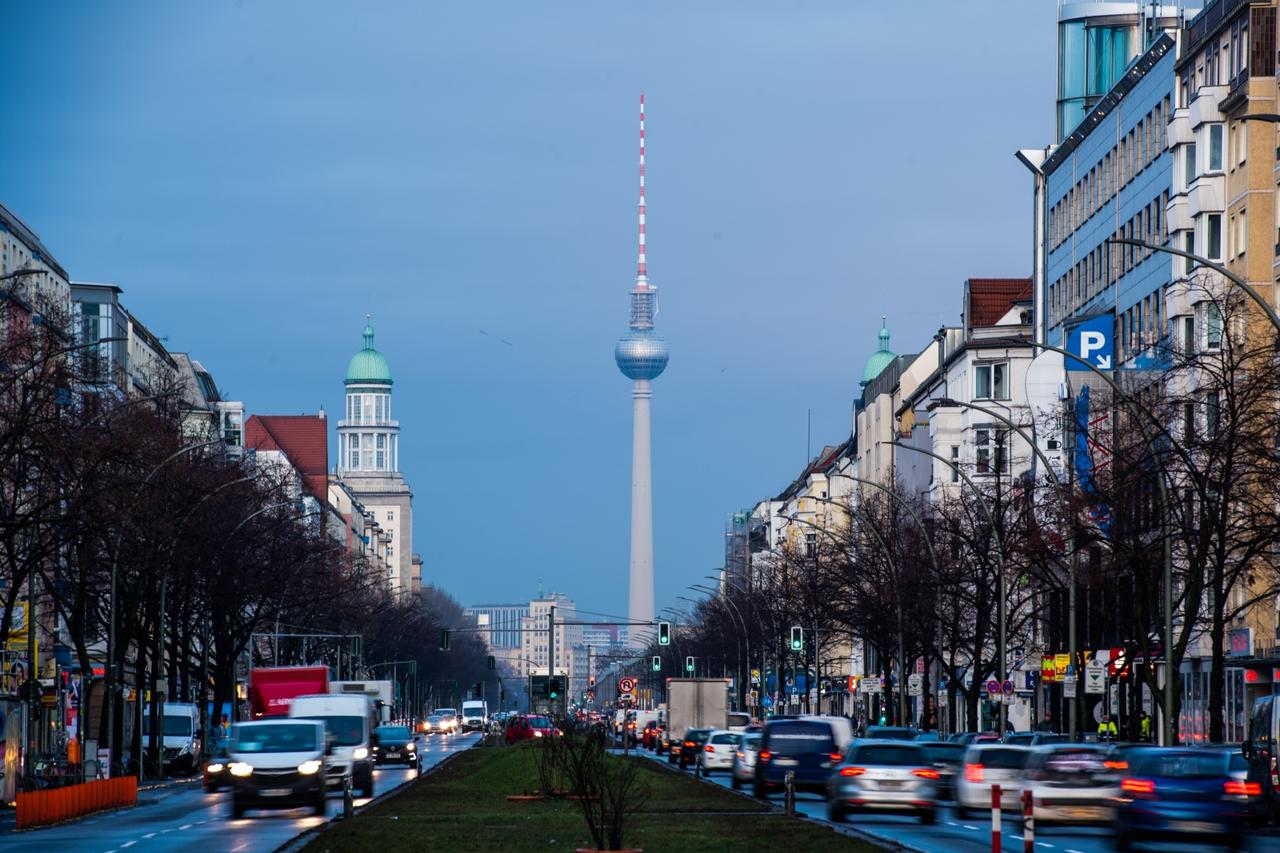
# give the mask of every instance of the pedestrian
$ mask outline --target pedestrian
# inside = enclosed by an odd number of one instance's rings
[[[1035,729],[1037,732],[1050,733],[1055,733],[1056,731],[1052,718],[1052,714],[1051,710],[1046,710],[1042,720],[1036,725]]]
[[[1098,739],[1108,741],[1115,740],[1118,732],[1117,726],[1110,718],[1108,714],[1104,713],[1097,728]]]
[[[1144,711],[1141,716],[1140,721],[1140,732],[1141,740],[1147,742],[1151,742],[1152,738],[1152,720],[1148,712]]]

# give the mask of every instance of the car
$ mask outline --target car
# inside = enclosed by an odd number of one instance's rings
[[[736,749],[733,763],[730,770],[731,780],[731,785],[734,790],[740,790],[743,783],[750,783],[754,777],[754,767],[758,753],[761,736],[759,732],[750,732],[744,734]]]
[[[456,712],[451,709],[437,709],[435,713],[441,718],[442,726],[446,733],[451,734],[457,734],[460,730],[460,721]]]
[[[686,732],[680,744],[680,749],[678,755],[678,763],[682,769],[696,763],[699,753],[713,729],[709,728],[690,728]]]
[[[713,730],[709,734],[698,755],[697,762],[697,771],[704,776],[708,776],[712,770],[731,770],[738,746],[742,737],[740,733],[727,730]]]
[[[1100,743],[1050,744],[1034,748],[1023,769],[1023,784],[1031,793],[1036,828],[1043,825],[1066,824],[1106,826],[1113,823],[1115,802],[1120,793],[1120,771],[1125,770],[1112,757],[1109,745]],[[1135,760],[1147,750],[1141,750],[1132,755]]]
[[[560,731],[553,725],[549,717],[544,715],[528,714],[520,714],[509,720],[505,732],[505,738],[508,745],[522,741],[561,735]]]
[[[726,716],[727,723],[726,728],[727,730],[740,733],[745,732],[751,724],[751,717],[749,713],[743,712],[737,712],[729,711]]]
[[[1248,782],[1248,761],[1244,756],[1241,744],[1235,743],[1205,743],[1202,748],[1224,751],[1229,757],[1229,772],[1232,778],[1240,782]],[[1251,826],[1258,827],[1265,825],[1269,818],[1260,785],[1253,783],[1248,786],[1246,796],[1248,800]]]
[[[228,761],[227,742],[223,741],[214,747],[213,751],[203,764],[202,773],[202,779],[204,790],[210,792],[215,792],[232,785],[233,780],[227,768]]]
[[[408,726],[382,725],[375,728],[376,740],[372,749],[376,765],[381,765],[395,763],[417,768],[420,762],[416,740]]]
[[[832,768],[838,765],[843,757],[835,738],[835,729],[825,721],[816,719],[797,719],[779,720],[773,719],[765,725],[753,775],[753,794],[758,798],[767,798],[771,790],[782,789],[787,773],[794,773],[795,790],[825,793]]]
[[[954,783],[957,815],[965,818],[971,809],[990,811],[992,806],[992,787],[998,784],[1001,789],[1001,810],[1015,810],[1020,808],[1020,787],[1022,770],[1032,751],[1026,747],[1002,744],[998,742],[982,742],[968,746],[964,755],[962,771],[957,773]]]
[[[991,743],[1000,742],[1001,736],[997,733],[993,731],[986,731],[984,732],[959,732],[955,733],[948,738],[948,742],[960,743],[967,746],[977,743]]]
[[[852,746],[843,760],[830,775],[827,786],[828,818],[834,822],[843,822],[850,812],[914,813],[925,825],[936,823],[937,786],[940,774],[934,767],[926,747],[913,741],[861,740]]]
[[[913,740],[918,734],[917,730],[911,727],[899,726],[889,726],[873,725],[867,727],[861,739]]]
[[[1061,734],[1046,732],[1013,732],[1005,736],[1002,742],[1012,745],[1019,745],[1031,747],[1043,745],[1071,742],[1069,736]]]
[[[438,715],[432,714],[425,719],[422,725],[423,733],[429,735],[433,734],[442,735],[450,734],[450,730],[444,718]]]
[[[228,770],[233,780],[232,817],[241,819],[249,809],[310,807],[314,814],[323,816],[326,811],[326,765],[331,748],[327,745],[325,724],[317,720],[278,717],[256,721],[238,723],[233,729],[228,747]]]
[[[912,739],[917,742],[943,742],[943,737],[938,731],[925,731],[918,734]]]
[[[1235,778],[1231,766],[1231,754],[1224,749],[1180,748],[1147,749],[1135,756],[1120,783],[1116,801],[1114,830],[1118,850],[1129,850],[1134,843],[1155,840],[1199,841],[1224,845],[1232,850],[1240,849],[1250,816],[1250,796],[1262,793],[1260,785]]]
[[[1280,774],[1274,771],[1280,767],[1280,703],[1277,695],[1266,695],[1254,700],[1250,713],[1247,738],[1242,745],[1242,752],[1248,764],[1247,780],[1259,786],[1262,808],[1271,821],[1280,823]]]
[[[927,742],[923,744],[934,768],[939,771],[939,778],[935,786],[939,800],[955,801],[955,780],[962,767],[966,747],[960,744],[941,742]]]

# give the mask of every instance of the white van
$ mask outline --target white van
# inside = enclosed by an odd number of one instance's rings
[[[161,710],[162,757],[164,769],[169,772],[193,773],[200,767],[203,745],[200,729],[198,707],[191,703],[163,703]],[[151,708],[145,708],[142,720],[144,750],[149,754],[151,741]]]
[[[336,695],[332,694],[298,696],[290,703],[289,718],[321,721],[325,724],[327,741],[332,751],[328,758],[326,773],[327,787],[341,789],[348,778],[361,797],[374,797],[374,757],[372,749],[375,729],[378,723],[374,703],[369,696],[361,694]]]
[[[470,700],[462,702],[462,731],[482,731],[486,729],[488,722],[488,709],[486,700]]]

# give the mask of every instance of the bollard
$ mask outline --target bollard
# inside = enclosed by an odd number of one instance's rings
[[[1022,793],[1024,843],[1024,853],[1032,853],[1034,846],[1034,823],[1032,790],[1024,789]]]
[[[784,797],[785,815],[790,816],[795,816],[795,775],[794,771],[787,771],[784,778]]]
[[[354,805],[353,800],[353,796],[352,777],[350,775],[344,778],[343,797],[343,818],[348,819],[352,817]]]
[[[991,820],[991,835],[992,853],[1000,853],[1001,849],[1001,789],[999,784],[993,784],[991,788],[991,801],[992,805]]]

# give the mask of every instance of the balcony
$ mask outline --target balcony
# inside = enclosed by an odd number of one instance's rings
[[[372,419],[359,419],[349,420],[345,419],[339,420],[337,424],[338,428],[355,428],[360,427],[383,428],[398,429],[399,425],[398,420],[388,419],[378,421]]]

